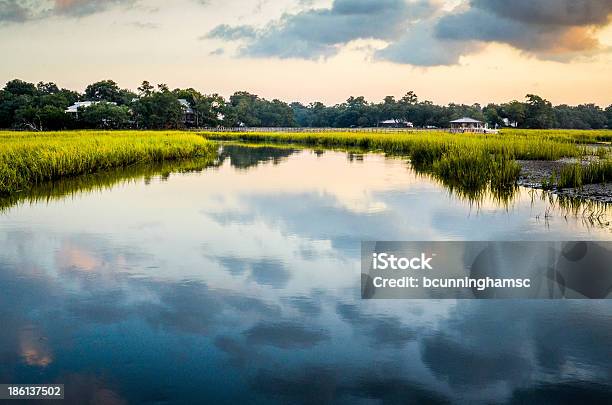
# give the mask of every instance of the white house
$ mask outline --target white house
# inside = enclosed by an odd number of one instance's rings
[[[451,121],[450,124],[451,128],[451,132],[485,132],[488,126],[483,122],[472,118],[464,117],[459,119]]]
[[[71,114],[75,114],[75,115],[78,119],[78,113],[80,109],[83,109],[91,106],[92,105],[99,103],[101,101],[83,101],[81,102],[76,102],[65,110],[65,113]],[[112,102],[110,104],[116,105],[116,103]]]
[[[391,119],[389,120],[380,121],[379,123],[379,127],[396,128],[413,128],[413,123],[405,120],[395,119]]]
[[[505,127],[511,127],[515,128],[519,125],[518,124],[516,121],[511,121],[511,120],[507,118],[503,118],[502,121]]]

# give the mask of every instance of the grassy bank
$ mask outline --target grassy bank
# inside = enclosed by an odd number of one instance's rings
[[[557,142],[586,144],[592,144],[606,142],[612,142],[612,130],[565,130],[561,129],[540,130],[518,129],[505,129],[501,130],[501,136],[507,136],[527,138],[531,138],[536,137]]]
[[[498,134],[453,134],[441,131],[428,131],[397,133],[371,132],[323,132],[319,133],[297,132],[203,132],[202,136],[214,140],[275,143],[293,143],[316,147],[339,148],[358,148],[409,157],[415,169],[431,174],[451,189],[469,198],[477,199],[488,189],[501,199],[507,199],[515,187],[521,170],[515,160],[555,160],[565,157],[576,157],[595,152],[582,144],[592,142],[595,138],[602,139],[609,135],[610,131],[589,135],[584,131],[538,131],[512,130]]]
[[[19,204],[45,202],[62,199],[67,196],[74,196],[82,194],[102,191],[110,189],[118,185],[134,183],[141,181],[148,182],[155,176],[165,180],[175,173],[199,172],[218,163],[215,154],[210,155],[191,159],[169,160],[159,162],[136,164],[121,168],[101,171],[95,173],[69,177],[64,177],[48,182],[33,186],[23,193],[16,193],[0,196],[0,212]]]
[[[573,138],[566,134],[553,135],[549,134],[541,136],[537,133],[521,132],[504,134],[455,134],[439,131],[392,133],[358,133],[336,132],[309,133],[301,132],[292,133],[288,132],[201,132],[207,139],[258,142],[297,143],[311,146],[334,147],[355,147],[394,154],[410,156],[414,163],[433,163],[449,152],[476,151],[497,155],[502,155],[512,159],[535,160],[554,160],[564,157],[576,157],[586,153],[586,149],[580,146],[582,135],[575,133]]]
[[[598,184],[612,181],[612,160],[604,160],[583,166],[583,165],[579,163],[562,168],[556,180],[557,187],[562,188],[578,188],[588,184]]]
[[[156,132],[126,131],[107,132],[99,131],[73,131],[52,133],[10,132],[0,132],[0,195],[8,195],[25,190],[48,181],[78,175],[94,173],[114,168],[125,167],[140,163],[149,163],[188,158],[212,156],[217,148],[212,143],[195,134],[180,132]]]

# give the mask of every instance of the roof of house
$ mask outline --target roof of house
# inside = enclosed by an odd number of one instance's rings
[[[477,120],[467,117],[463,117],[463,118],[451,121],[449,122],[454,123],[484,123],[481,121]]]
[[[399,124],[401,123],[408,124],[411,122],[404,120],[400,120],[390,119],[388,120],[380,121],[381,124]]]
[[[99,103],[101,101],[79,101],[81,102],[76,102],[65,110],[66,113],[77,113],[79,108],[83,108],[90,107],[91,105]],[[111,104],[116,105],[115,101],[110,103]]]
[[[194,112],[189,102],[185,99],[178,99],[179,102],[183,108],[185,113],[189,114],[193,114]]]

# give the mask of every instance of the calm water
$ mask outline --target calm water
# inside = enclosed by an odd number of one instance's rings
[[[219,165],[200,172],[152,176],[60,198],[40,198],[8,207],[0,216],[0,383],[65,383],[68,401],[106,403],[194,403],[206,398],[211,401],[391,403],[402,402],[561,402],[575,399],[583,403],[611,398],[612,388],[612,304],[608,301],[360,301],[359,241],[364,240],[519,240],[612,239],[611,227],[570,215],[522,189],[508,207],[489,201],[473,204],[460,200],[432,180],[415,174],[404,161],[383,156],[226,146]]]

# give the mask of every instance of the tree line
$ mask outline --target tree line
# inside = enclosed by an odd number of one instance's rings
[[[350,97],[346,102],[330,106],[317,101],[306,105],[298,102],[288,103],[275,99],[270,101],[245,91],[236,92],[227,99],[217,94],[203,94],[192,88],[171,90],[164,83],[154,86],[145,80],[136,92],[120,88],[112,79],[91,83],[82,93],[60,88],[54,83],[30,83],[16,79],[8,82],[0,92],[0,128],[40,130],[84,129],[177,129],[187,127],[247,126],[254,127],[376,127],[386,120],[411,122],[415,127],[446,128],[451,120],[466,116],[486,122],[492,127],[510,124],[520,128],[544,129],[549,128],[590,129],[612,128],[612,104],[604,109],[594,104],[585,104],[576,106],[562,105],[553,106],[551,102],[537,95],[528,94],[524,101],[511,101],[503,104],[469,105],[452,103],[442,106],[420,99],[412,90],[399,99],[389,95],[379,103],[367,102],[364,97]],[[67,113],[65,109],[79,101],[94,101],[91,105],[79,108],[77,113]],[[181,101],[186,100],[190,107],[189,115]]]

